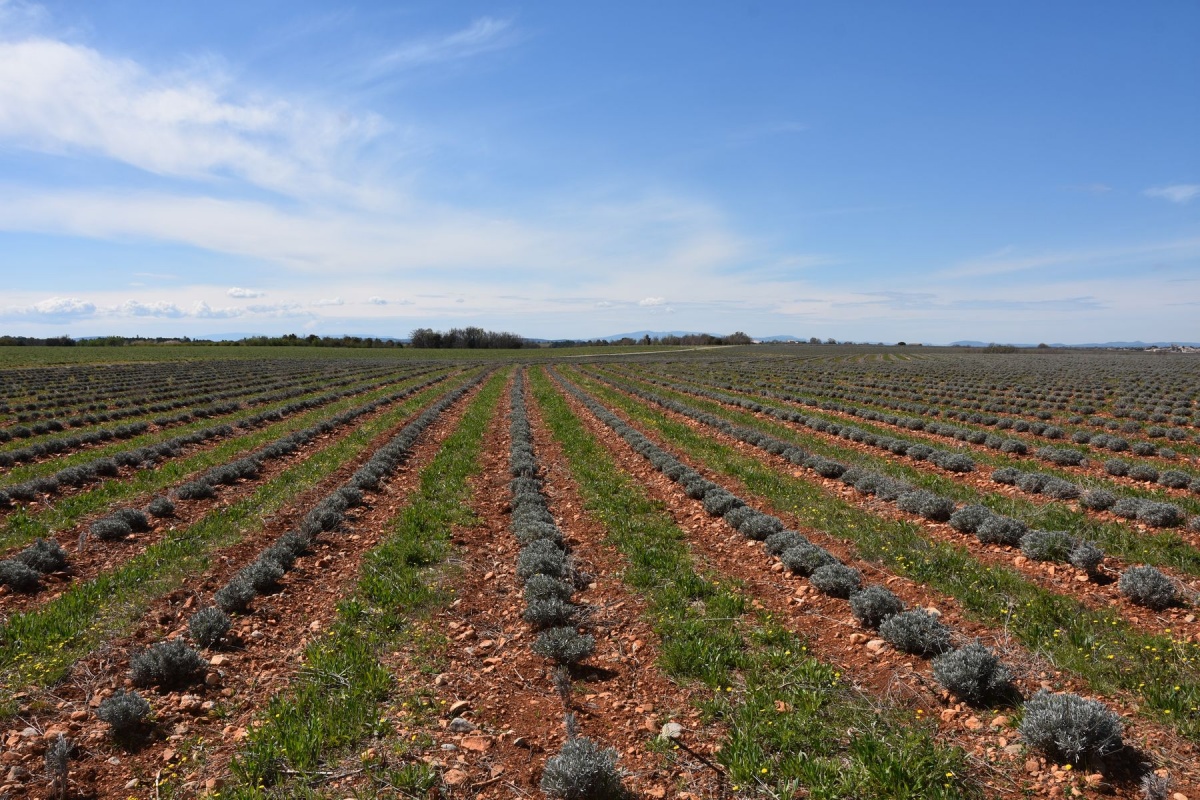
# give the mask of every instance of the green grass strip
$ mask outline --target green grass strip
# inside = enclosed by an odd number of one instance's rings
[[[636,380],[623,375],[626,383],[665,398],[678,401],[744,426],[753,428],[801,446],[814,453],[896,477],[962,503],[980,503],[1000,513],[1021,519],[1032,527],[1045,530],[1063,530],[1096,543],[1107,553],[1132,565],[1145,563],[1173,569],[1187,576],[1200,576],[1200,552],[1175,531],[1163,530],[1142,532],[1123,524],[1100,521],[1061,502],[1036,503],[1025,498],[978,491],[975,487],[941,474],[925,470],[881,454],[869,454],[831,442],[820,434],[803,432],[780,422],[759,418],[748,412],[729,408],[714,401]],[[937,443],[906,436],[856,420],[851,421],[828,414],[802,409],[805,416],[818,416],[844,425],[848,424],[879,435],[931,444]],[[1033,462],[985,454],[998,464],[1016,466],[1024,470],[1056,475],[1068,480],[1080,477]],[[766,398],[741,395],[763,405],[798,410]],[[1147,492],[1130,491],[1123,487],[1113,487],[1122,495],[1152,496]],[[970,452],[977,463],[982,460],[979,453]],[[728,395],[740,395],[721,389]]]
[[[662,642],[661,667],[675,679],[698,679],[716,691],[703,708],[729,731],[718,755],[736,791],[764,787],[770,796],[793,797],[802,788],[810,798],[949,798],[977,796],[977,788],[967,780],[963,752],[938,743],[929,725],[916,723],[896,709],[881,709],[842,682],[836,669],[810,656],[802,639],[762,615],[746,615],[747,599],[726,582],[697,574],[683,534],[661,504],[650,499],[636,481],[621,471],[601,444],[588,432],[541,370],[532,376],[532,386],[549,429],[562,446],[588,512],[604,523],[609,539],[630,563],[623,579],[648,599],[648,613]],[[733,692],[736,674],[741,685]]]
[[[327,635],[307,646],[304,666],[288,693],[275,696],[231,768],[240,784],[221,793],[223,797],[294,796],[322,765],[368,737],[386,735],[378,708],[395,689],[394,679],[378,658],[379,653],[393,648],[415,616],[449,599],[449,594],[430,573],[449,554],[452,528],[472,524],[468,479],[479,471],[484,434],[496,414],[506,378],[502,373],[491,378],[469,405],[459,425],[420,476],[420,485],[399,515],[390,522],[386,540],[365,557],[357,590],[339,606],[337,619]],[[286,786],[270,791],[287,773],[295,776]]]
[[[1159,636],[1138,631],[1113,610],[1088,608],[1074,599],[1039,587],[1012,568],[983,565],[966,548],[927,539],[918,524],[879,517],[827,492],[818,485],[776,471],[759,461],[645,405],[588,379],[578,383],[608,405],[622,409],[639,424],[658,433],[689,458],[743,484],[749,492],[767,500],[776,510],[792,515],[803,524],[854,543],[861,558],[955,598],[972,617],[993,626],[1002,626],[1027,648],[1086,680],[1097,693],[1128,692],[1139,698],[1143,712],[1194,740],[1200,740],[1200,646],[1166,632]]]
[[[86,491],[60,498],[47,509],[38,512],[24,506],[10,514],[0,527],[0,553],[25,545],[39,537],[46,538],[59,531],[73,527],[83,518],[107,509],[118,503],[157,492],[183,482],[190,476],[212,467],[229,462],[288,434],[311,426],[326,418],[427,380],[429,376],[421,376],[404,382],[382,387],[365,394],[343,399],[331,404],[313,409],[262,428],[224,441],[212,448],[202,450],[186,458],[169,460],[150,470],[140,470],[127,478],[114,478],[95,485]]]
[[[1105,488],[1124,496],[1134,496],[1161,502],[1172,502],[1191,513],[1200,513],[1200,499],[1189,495],[1177,496],[1154,484],[1130,486],[1063,468],[1034,457],[1033,453],[1043,447],[1069,448],[1083,452],[1093,461],[1102,462],[1113,457],[1153,465],[1157,470],[1166,468],[1162,463],[1140,460],[1127,451],[1117,452],[1096,449],[1073,442],[1069,436],[1056,440],[1038,440],[1016,436],[1030,446],[1030,453],[1024,457],[1011,456],[978,444],[973,445],[936,434],[890,428],[879,422],[831,412],[763,396],[747,390],[735,390],[709,385],[701,378],[690,376],[684,379],[672,381],[753,401],[765,406],[803,412],[809,416],[818,417],[843,425],[849,424],[879,435],[967,453],[979,464],[990,467],[1015,467],[1025,471],[1051,474],[1072,482],[1081,482],[1089,488]],[[995,430],[957,420],[946,420],[956,427],[1009,437],[1015,434],[1009,430]],[[839,404],[852,407],[867,407],[856,401],[837,400]],[[907,416],[903,413],[885,409],[873,408],[882,413]],[[1170,442],[1172,448],[1181,451],[1182,442]]]
[[[193,421],[183,425],[151,431],[129,439],[110,442],[106,445],[79,450],[43,461],[17,466],[0,476],[0,487],[14,485],[35,477],[51,475],[65,468],[82,464],[123,451],[154,444],[199,430],[223,424],[235,425],[241,420],[274,408],[329,392],[329,387],[321,387],[300,396],[268,405],[244,408],[225,415],[217,415]],[[333,387],[340,391],[347,387],[360,391],[380,386],[395,387],[394,383],[385,383],[379,379],[360,382],[357,386]],[[357,395],[360,402],[362,395]]]
[[[190,392],[175,399],[184,401],[188,404],[172,411],[179,412],[213,404],[236,401],[252,407],[264,408],[288,402],[287,400],[263,400],[264,396],[286,388],[303,388],[305,395],[296,395],[300,397],[333,388],[323,376],[307,376],[302,380],[293,380],[290,386],[285,386],[283,380],[276,380],[267,388],[257,386],[245,390],[237,396],[206,400],[204,391]],[[26,438],[16,438],[0,445],[0,452],[15,450],[39,443],[46,443],[76,435],[138,422],[148,422],[172,412],[157,411],[147,411],[134,416],[70,427],[65,430],[45,433]],[[354,376],[344,376],[345,380],[336,384],[336,388],[348,388],[356,383],[363,386],[383,380],[384,375],[363,374]],[[75,416],[75,408],[64,412],[56,412],[53,417],[60,419],[64,416]],[[180,428],[185,423],[174,423],[161,429],[172,430]],[[224,415],[214,415],[207,419],[218,420]],[[37,421],[22,424],[34,425]]]
[[[237,503],[216,509],[192,525],[151,546],[116,569],[70,587],[61,596],[32,611],[12,615],[0,629],[0,688],[11,692],[28,685],[49,686],[61,679],[72,663],[106,639],[119,634],[142,615],[153,599],[174,589],[207,568],[211,552],[235,544],[293,498],[319,484],[344,463],[360,454],[371,442],[428,403],[431,395],[445,391],[435,387],[412,397],[379,416],[359,424],[352,433],[283,472]]]

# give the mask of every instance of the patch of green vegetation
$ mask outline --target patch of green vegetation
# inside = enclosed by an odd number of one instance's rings
[[[109,443],[103,446],[81,450],[48,460],[16,467],[0,477],[0,486],[9,486],[32,478],[50,475],[65,468],[85,463],[123,451],[154,444],[207,428],[223,424],[235,425],[239,421],[270,409],[329,392],[328,386],[319,390],[274,404],[242,409],[227,415],[220,415],[197,420],[180,426],[157,430],[128,439]],[[378,385],[378,380],[359,384],[360,389]],[[369,394],[380,395],[388,392],[382,389],[373,389]],[[388,384],[387,390],[394,391],[402,383]],[[353,399],[360,404],[365,394]]]
[[[713,349],[709,347],[696,348],[665,345],[620,345],[553,347],[532,347],[512,350],[468,349],[374,348],[241,346],[228,343],[190,343],[186,344],[150,344],[108,348],[98,347],[0,346],[0,368],[45,366],[87,363],[125,363],[238,359],[355,360],[382,362],[409,361],[491,363],[599,356],[619,356],[646,353],[671,353],[690,350],[701,352]],[[727,348],[723,352],[730,352],[738,348]]]
[[[366,556],[356,592],[339,605],[337,620],[327,635],[307,647],[303,669],[288,691],[273,698],[247,742],[231,764],[239,785],[221,793],[223,797],[305,797],[306,787],[323,765],[364,741],[391,733],[389,724],[380,712],[384,701],[397,702],[395,680],[378,656],[394,648],[411,633],[410,623],[431,609],[450,602],[451,594],[436,577],[451,547],[450,538],[453,527],[471,525],[474,519],[469,506],[469,478],[480,470],[483,436],[498,410],[506,376],[496,374],[470,403],[459,426],[420,475],[420,485],[401,512],[390,523],[386,540]],[[373,778],[424,796],[436,776],[421,765],[369,772]],[[434,708],[432,700],[416,694],[399,703],[411,711]]]
[[[149,495],[185,481],[188,477],[233,460],[292,432],[310,427],[319,421],[428,379],[427,375],[415,379],[380,388],[365,394],[344,399],[297,415],[252,432],[226,440],[185,458],[169,460],[150,470],[141,470],[126,478],[107,480],[81,492],[59,498],[49,508],[39,511],[24,507],[10,514],[0,527],[0,552],[25,545],[39,537],[48,538],[56,532],[72,527],[88,516],[108,509],[119,503],[127,503],[136,498],[148,499]],[[435,386],[416,396],[425,399],[441,390]]]
[[[749,493],[766,500],[773,509],[806,525],[853,544],[859,557],[955,598],[970,616],[991,625],[1000,626],[1030,650],[1088,681],[1097,693],[1124,691],[1141,698],[1143,713],[1195,740],[1200,739],[1200,646],[1166,631],[1159,636],[1139,631],[1111,609],[1092,609],[1071,598],[1043,589],[1013,569],[983,565],[965,548],[929,540],[917,524],[879,517],[804,480],[774,471],[762,462],[626,396],[585,378],[578,383],[608,405],[620,408],[636,422],[657,433],[692,460],[741,483]]]
[[[777,797],[793,797],[802,787],[812,798],[949,798],[977,796],[980,792],[968,777],[964,753],[937,741],[929,724],[917,724],[899,708],[874,705],[841,681],[838,671],[808,654],[804,640],[762,615],[747,615],[748,599],[720,576],[698,574],[683,533],[660,504],[652,501],[630,476],[623,474],[600,443],[589,434],[542,372],[532,375],[532,386],[548,427],[561,444],[588,513],[604,523],[610,541],[630,563],[624,580],[648,600],[648,615],[661,639],[661,667],[674,679],[699,680],[714,691],[704,708],[711,720],[723,723],[729,733],[718,755],[736,791],[760,788]]]
[[[60,680],[72,663],[103,641],[119,634],[141,616],[154,598],[174,589],[207,568],[211,553],[240,541],[250,531],[262,527],[264,520],[297,496],[321,483],[342,464],[362,453],[372,440],[391,429],[428,402],[430,392],[424,392],[359,425],[354,431],[279,474],[240,502],[214,510],[200,520],[151,546],[116,569],[70,587],[57,598],[29,612],[11,615],[0,628],[0,686],[9,694],[26,685],[48,686]]]
[[[1069,531],[1072,535],[1093,541],[1110,555],[1132,564],[1144,563],[1160,567],[1168,567],[1188,576],[1200,576],[1200,551],[1172,530],[1140,531],[1123,524],[1098,520],[1061,502],[1037,503],[1025,498],[986,492],[942,474],[925,470],[885,455],[868,454],[839,444],[817,433],[810,433],[702,398],[634,380],[623,375],[627,382],[662,397],[678,401],[736,423],[796,444],[814,453],[895,477],[959,502],[982,504],[998,512],[1020,519],[1033,528]],[[998,466],[1013,466],[1028,471],[1052,474],[1067,480],[1078,479],[1078,475],[1037,462],[1010,458],[997,454],[972,452],[972,457],[978,462]],[[877,434],[914,441],[923,441],[853,419],[849,424]],[[1120,494],[1152,497],[1158,500],[1169,499],[1159,493],[1116,487]],[[847,420],[804,409],[803,413],[847,424]],[[767,398],[743,396],[763,405],[785,406]],[[1100,481],[1090,480],[1088,485],[1103,485]],[[738,396],[737,392],[721,389],[725,393]],[[1196,504],[1189,500],[1182,505]]]

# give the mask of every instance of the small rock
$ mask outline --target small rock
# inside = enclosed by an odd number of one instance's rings
[[[221,654],[216,654],[210,660],[210,665],[216,667],[224,666],[229,662],[229,658],[225,655]]]
[[[71,712],[70,719],[73,721],[81,721],[87,719],[88,715],[88,711],[81,709]]]
[[[20,766],[12,766],[7,774],[7,783],[20,783],[31,774],[24,768]]]
[[[991,727],[996,728],[1008,728],[1011,724],[1011,720],[1008,716],[1000,715],[994,718],[991,723]]]
[[[683,727],[678,722],[671,721],[666,723],[661,727],[660,734],[660,738],[666,740],[672,740],[680,738],[683,732]]]
[[[967,729],[972,731],[981,729],[983,727],[983,723],[975,716],[970,716],[964,721],[964,725]]]
[[[463,748],[477,752],[484,752],[491,748],[491,740],[482,736],[468,736],[463,739],[461,743]]]
[[[1026,772],[1033,774],[1040,771],[1040,767],[1039,762],[1035,759],[1031,758],[1026,760],[1025,767]]]
[[[450,705],[447,711],[448,716],[453,717],[461,716],[461,713],[471,708],[471,702],[464,700],[459,700]]]
[[[1103,775],[1099,773],[1092,773],[1085,776],[1084,780],[1087,786],[1094,788],[1099,786],[1103,780]]]
[[[450,786],[455,787],[465,784],[468,780],[467,774],[461,770],[457,769],[449,769],[443,776],[443,782]]]
[[[865,635],[860,633],[853,633],[850,637],[850,641],[855,644],[859,644],[864,643],[870,638]]]
[[[124,786],[125,789],[128,790],[136,789],[139,785],[139,781],[136,777],[127,782]]]
[[[1018,744],[1009,744],[1003,748],[1004,752],[1010,755],[1019,755],[1023,749],[1022,745]]]
[[[205,780],[205,788],[207,792],[214,793],[223,789],[226,783],[224,778],[216,777]]]
[[[882,652],[887,645],[886,641],[882,639],[871,639],[866,644],[866,648],[877,653]]]
[[[175,759],[177,754],[175,750],[169,748],[164,750],[161,756],[161,760],[164,762],[169,762]]]
[[[434,682],[434,686],[440,687],[446,684],[449,679],[449,675],[445,673],[441,673],[435,677]]]
[[[221,677],[219,673],[215,671],[209,671],[205,677],[205,685],[211,688],[219,687],[221,683]]]
[[[476,726],[466,719],[462,717],[455,717],[449,723],[448,728],[451,732],[458,733],[467,733],[476,729]]]

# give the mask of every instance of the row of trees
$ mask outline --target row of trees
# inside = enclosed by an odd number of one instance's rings
[[[526,341],[518,334],[507,332],[488,331],[478,327],[452,328],[446,332],[435,331],[429,328],[417,328],[410,333],[410,346],[415,348],[436,349],[517,349],[526,346]]]
[[[354,336],[333,337],[311,334],[305,337],[299,337],[293,333],[278,337],[259,336],[247,337],[240,340],[217,343],[222,345],[245,346],[299,346],[349,348],[398,348],[403,347],[402,343],[396,340]]]

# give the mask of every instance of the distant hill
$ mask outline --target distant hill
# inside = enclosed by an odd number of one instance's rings
[[[711,332],[693,331],[660,331],[643,330],[635,332],[622,333],[598,337],[600,339],[607,341],[617,341],[624,338],[628,338],[636,340],[648,335],[652,338],[660,338],[664,336],[676,336],[680,337],[690,335],[700,335]],[[711,335],[723,335],[715,333]]]

